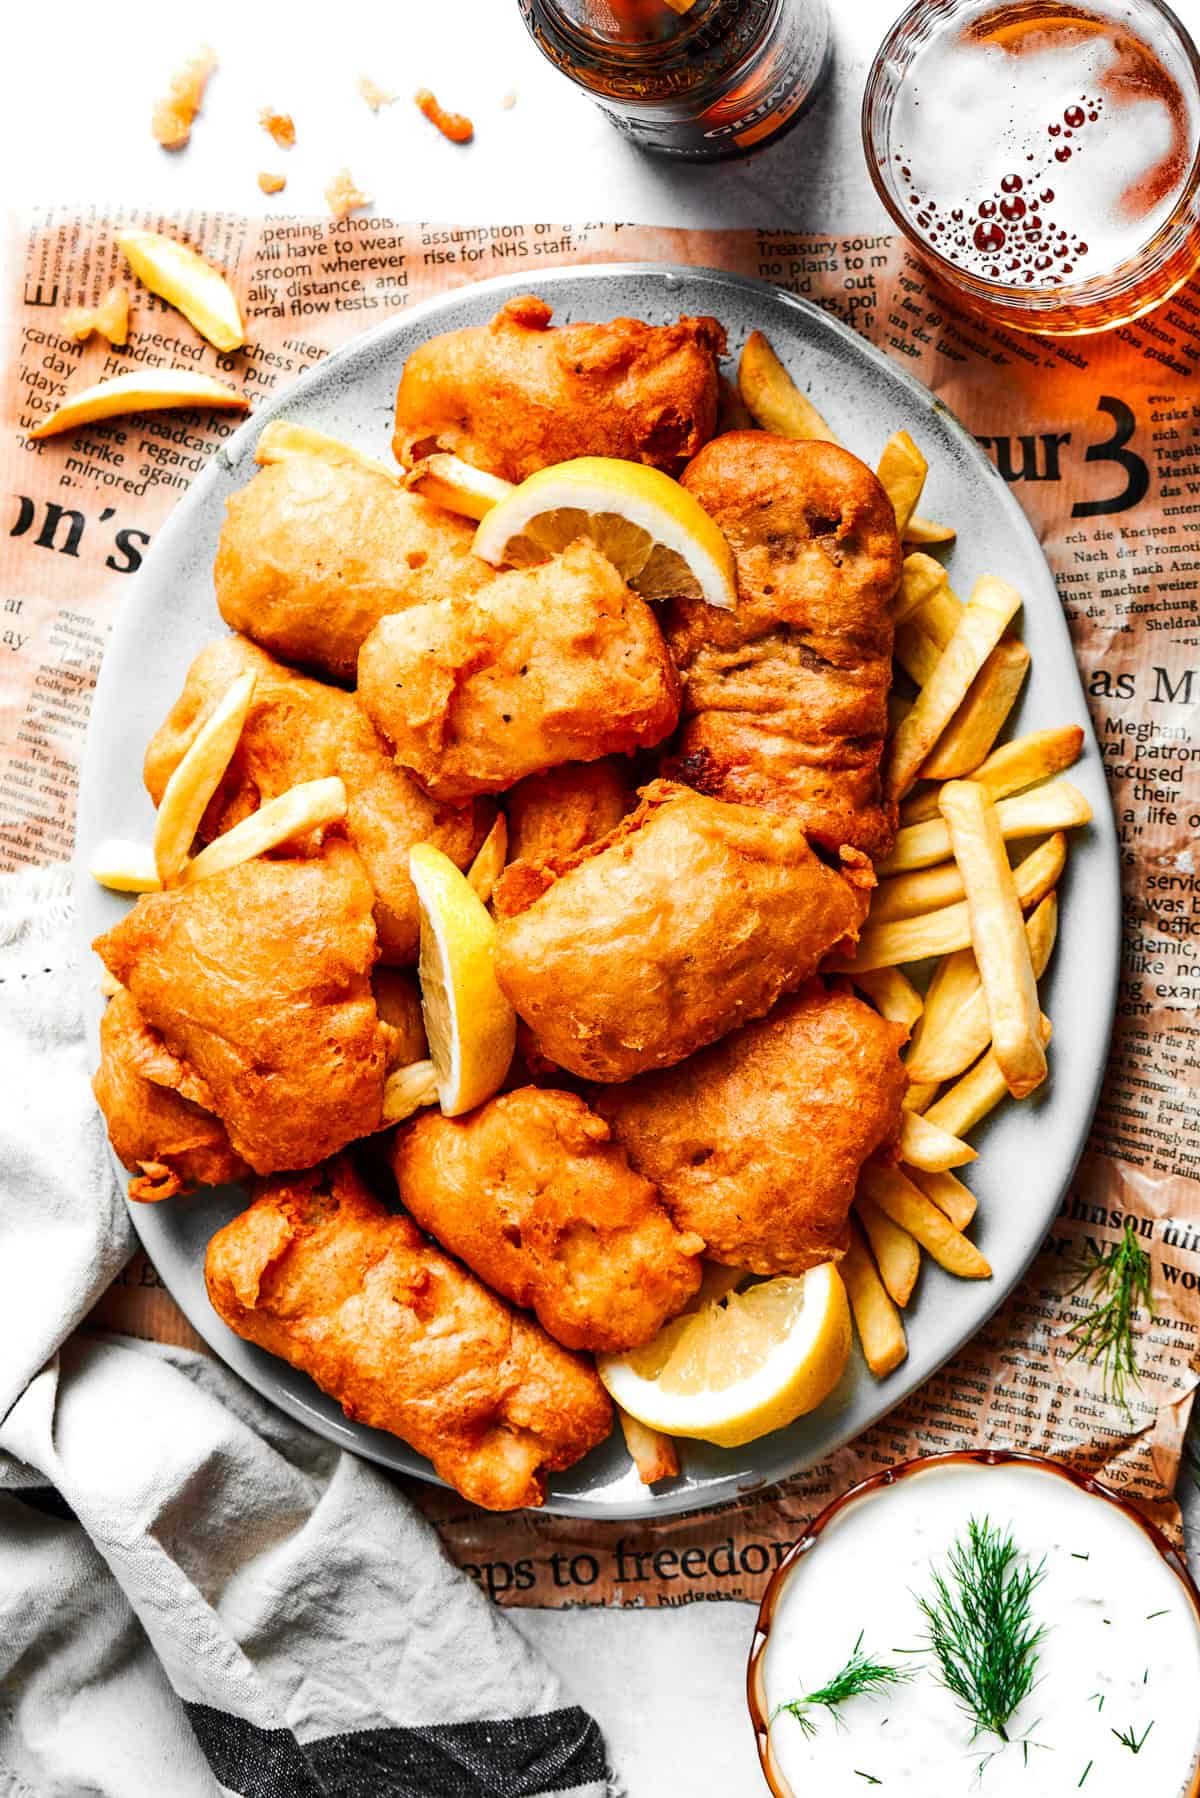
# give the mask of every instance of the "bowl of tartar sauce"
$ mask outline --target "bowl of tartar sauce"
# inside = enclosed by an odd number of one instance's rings
[[[749,1705],[764,1776],[779,1798],[966,1798],[1132,1798],[1200,1798],[1200,1593],[1174,1546],[1129,1503],[1094,1479],[1041,1457],[991,1450],[932,1456],[891,1468],[852,1488],[823,1511],[774,1574],[761,1606],[748,1672]]]

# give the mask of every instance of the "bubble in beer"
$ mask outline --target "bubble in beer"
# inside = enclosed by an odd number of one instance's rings
[[[997,209],[995,200],[985,199],[978,204],[978,214],[980,218],[987,219],[993,218]]]
[[[1070,147],[1064,144],[1058,147],[1054,152],[1056,160],[1061,163],[1064,163],[1071,159],[1072,152]]]
[[[1013,195],[1001,201],[1000,206],[1001,215],[1007,220],[1011,222],[1021,219],[1026,214],[1026,205],[1019,195]]]
[[[1022,178],[1017,174],[1009,174],[1002,177],[1001,188],[1007,194],[1019,193],[1023,187]]]
[[[996,252],[1002,249],[1006,242],[1006,234],[998,222],[993,221],[989,223],[982,222],[975,227],[974,242],[976,249],[983,253]]]
[[[1085,121],[1085,114],[1082,107],[1075,105],[1066,109],[1063,116],[1065,124],[1073,128],[1077,128],[1083,125]]]

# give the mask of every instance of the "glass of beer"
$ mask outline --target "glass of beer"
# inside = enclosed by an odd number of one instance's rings
[[[894,25],[872,64],[863,104],[863,138],[870,171],[885,207],[928,265],[981,313],[1011,328],[1054,336],[1108,330],[1156,307],[1186,282],[1200,263],[1200,58],[1190,33],[1160,0],[917,0]]]

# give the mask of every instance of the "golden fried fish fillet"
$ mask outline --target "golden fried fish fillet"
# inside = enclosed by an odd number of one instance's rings
[[[316,456],[293,456],[262,469],[230,499],[213,569],[217,603],[224,621],[285,661],[311,667],[347,684],[353,683],[359,646],[380,618],[410,605],[449,595],[468,596],[492,580],[493,570],[471,554],[474,526],[365,467],[333,463]]]
[[[417,1222],[494,1290],[535,1314],[549,1335],[574,1350],[618,1351],[644,1344],[687,1303],[700,1285],[702,1238],[676,1231],[653,1186],[632,1170],[606,1125],[576,1094],[526,1086],[493,1099],[472,1113],[453,1119],[428,1111],[397,1132],[391,1158],[401,1200]]]
[[[144,1021],[131,994],[122,987],[110,1000],[100,1022],[100,1062],[92,1083],[115,1153],[132,1175],[128,1194],[135,1200],[158,1201],[203,1185],[217,1185],[246,1178],[252,1170],[233,1149],[223,1123],[188,1095],[208,1091]]]
[[[193,660],[180,695],[150,743],[144,761],[145,785],[157,806],[169,779],[202,725],[237,676],[250,671],[257,677],[253,700],[235,753],[200,826],[199,839],[205,843],[226,832],[263,804],[301,782],[339,775],[347,790],[346,834],[361,858],[375,892],[375,918],[382,958],[398,964],[416,960],[419,930],[419,909],[408,871],[408,850],[417,842],[431,842],[465,870],[490,827],[494,806],[482,800],[457,808],[433,800],[401,769],[351,693],[296,673],[241,635],[214,639]]]
[[[712,317],[682,317],[673,325],[652,326],[634,318],[550,327],[551,307],[533,295],[510,300],[489,324],[435,336],[409,355],[397,391],[393,450],[407,467],[433,450],[448,450],[474,465],[516,483],[547,465],[586,455],[600,455],[647,463],[673,473],[711,437],[716,422],[718,394],[717,362],[725,347],[725,331]]]
[[[551,861],[574,854],[610,831],[633,805],[633,791],[625,763],[613,756],[590,762],[570,762],[525,778],[507,791],[503,803],[507,821],[509,860]]]
[[[140,1013],[194,1078],[187,1094],[223,1121],[234,1149],[260,1174],[308,1167],[379,1127],[391,1031],[378,1017],[369,978],[377,953],[370,885],[358,857],[342,840],[328,839],[320,855],[306,859],[252,861],[189,886],[143,895],[123,920],[93,943],[108,969],[131,993]]]
[[[685,787],[657,781],[642,791],[642,804],[603,839],[556,866],[523,862],[509,866],[496,888],[498,979],[544,1057],[580,1077],[613,1083],[681,1060],[739,1025],[766,1012],[780,995],[806,979],[837,943],[856,940],[874,882],[868,866],[854,851],[844,873],[827,866],[812,851],[798,820],[708,798]]]
[[[710,1259],[763,1274],[798,1273],[819,1262],[840,1258],[847,1246],[849,1209],[863,1161],[897,1135],[907,1077],[899,1054],[906,1033],[846,991],[829,991],[815,980],[777,1004],[772,1011],[676,1067],[645,1075],[624,1086],[600,1088],[592,1099],[637,1169],[656,1184],[678,1227],[701,1233]]]
[[[358,663],[358,700],[404,766],[435,797],[450,802],[503,790],[524,776],[568,760],[587,760],[659,743],[673,730],[678,717],[678,680],[655,616],[600,552],[582,538],[547,563],[498,575],[490,586],[469,599],[421,604],[381,620],[362,646]]]
[[[231,1329],[308,1374],[352,1419],[396,1435],[429,1458],[438,1474],[469,1500],[488,1509],[505,1510],[543,1503],[547,1472],[566,1469],[606,1437],[611,1427],[611,1406],[592,1367],[561,1347],[424,1239],[409,1217],[389,1215],[343,1158],[306,1175],[266,1182],[251,1207],[217,1233],[207,1247],[205,1274],[212,1306]]]
[[[896,809],[883,799],[879,771],[887,723],[887,698],[892,676],[892,607],[902,558],[891,505],[874,474],[852,454],[830,443],[785,440],[764,433],[738,431],[713,440],[688,466],[682,481],[719,524],[735,552],[739,601],[736,611],[719,611],[698,600],[676,600],[669,608],[665,630],[684,683],[684,725],[668,773],[718,797],[793,814],[813,839],[835,851],[848,844],[878,858],[891,849]]]

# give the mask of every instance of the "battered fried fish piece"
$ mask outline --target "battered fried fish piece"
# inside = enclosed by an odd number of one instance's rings
[[[493,579],[493,570],[470,553],[474,526],[362,466],[334,463],[315,456],[293,456],[266,467],[230,499],[213,569],[217,603],[225,622],[286,661],[316,669],[346,684],[353,683],[359,646],[381,617],[411,605],[450,595],[469,596]]]
[[[854,854],[842,873],[825,865],[810,848],[799,821],[719,801],[664,781],[643,789],[641,806],[603,839],[555,866],[520,862],[505,870],[494,895],[498,921],[496,967],[500,985],[532,1031],[537,1051],[572,1074],[604,1082],[619,1082],[652,1068],[670,1066],[770,1008],[779,995],[805,980],[837,943],[856,940],[874,880],[863,858]]]
[[[682,1065],[597,1092],[594,1101],[637,1170],[656,1183],[678,1227],[703,1234],[708,1258],[762,1274],[799,1273],[820,1262],[840,1259],[848,1243],[847,1217],[863,1161],[898,1133],[906,1075],[898,1053],[906,1037],[902,1026],[886,1021],[858,998],[813,981],[769,1012]]]
[[[633,789],[622,762],[612,757],[590,762],[571,762],[523,779],[507,792],[504,801],[508,833],[508,860],[551,861],[574,854],[610,831],[633,804]]]
[[[568,760],[585,760],[659,743],[673,730],[678,717],[678,679],[654,615],[600,552],[582,538],[546,564],[504,573],[471,599],[418,605],[381,620],[364,643],[358,662],[358,698],[369,717],[394,748],[396,757],[435,798],[452,802],[503,790],[524,776]]]
[[[190,1095],[207,1090],[144,1021],[131,994],[122,987],[108,1003],[100,1023],[100,1063],[91,1085],[107,1123],[110,1140],[118,1157],[133,1176],[129,1182],[129,1197],[142,1201],[163,1200],[198,1186],[217,1185],[247,1178],[252,1170],[233,1149],[223,1124]]]
[[[341,776],[347,791],[346,834],[360,856],[375,892],[374,913],[382,958],[400,964],[416,959],[419,930],[418,904],[408,872],[408,850],[417,842],[432,842],[462,869],[468,867],[488,830],[495,808],[484,800],[457,808],[434,801],[400,768],[352,694],[298,674],[242,636],[228,636],[209,643],[192,662],[182,692],[147,748],[143,770],[147,791],[158,806],[168,780],[202,725],[235,679],[247,671],[257,676],[253,701],[231,763],[201,823],[199,838],[204,844],[227,831],[259,807],[298,783],[333,776]]]
[[[191,1075],[186,1095],[222,1120],[234,1150],[259,1174],[308,1167],[379,1127],[391,1031],[378,1017],[369,978],[377,953],[372,913],[373,894],[359,859],[343,841],[332,839],[311,859],[255,860],[186,887],[143,895],[124,919],[92,944],[110,971],[130,992],[141,1014]]]
[[[348,1417],[398,1436],[429,1458],[438,1474],[472,1502],[497,1511],[543,1503],[547,1473],[569,1467],[603,1439],[611,1428],[611,1406],[592,1367],[566,1351],[429,1243],[406,1216],[390,1216],[342,1158],[300,1178],[266,1182],[252,1206],[217,1233],[207,1247],[205,1274],[212,1306],[232,1330],[303,1371],[340,1403]]]
[[[688,467],[682,481],[721,527],[735,552],[739,600],[736,611],[719,611],[696,599],[671,602],[664,630],[683,679],[685,724],[669,772],[713,796],[793,814],[814,840],[835,851],[848,844],[878,858],[891,849],[896,809],[883,799],[879,770],[887,724],[887,698],[892,676],[892,604],[900,576],[901,556],[892,506],[873,473],[852,454],[830,443],[785,440],[760,432],[738,431],[713,440]]]
[[[549,1335],[570,1348],[614,1352],[643,1344],[685,1306],[700,1284],[702,1237],[676,1231],[651,1184],[633,1172],[605,1123],[575,1094],[528,1086],[493,1099],[473,1113],[455,1119],[427,1111],[397,1133],[391,1159],[402,1202],[417,1222],[499,1294],[534,1313]]]
[[[437,449],[449,451],[480,468],[517,483],[542,467],[587,454],[640,461],[673,473],[712,436],[717,415],[719,358],[725,349],[725,331],[712,317],[681,317],[675,325],[655,326],[622,317],[603,324],[579,323],[550,328],[552,309],[535,295],[511,299],[489,324],[435,336],[412,353],[405,364],[397,394],[393,450],[406,466]]]

